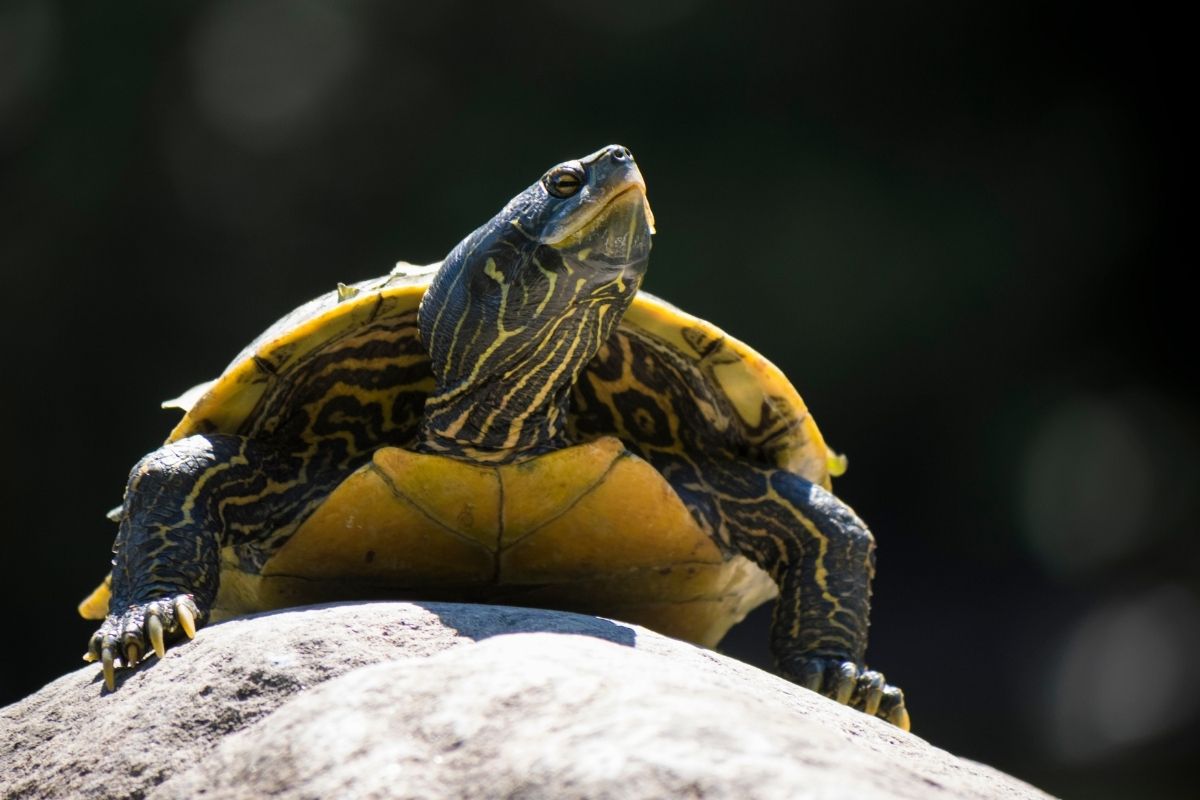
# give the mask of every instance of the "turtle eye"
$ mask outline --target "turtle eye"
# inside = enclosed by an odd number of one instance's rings
[[[577,168],[569,166],[559,166],[545,175],[542,182],[548,192],[552,195],[559,198],[568,198],[578,192],[583,182],[582,172]]]

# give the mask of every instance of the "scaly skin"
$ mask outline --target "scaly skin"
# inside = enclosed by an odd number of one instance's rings
[[[115,665],[134,666],[152,650],[161,657],[169,643],[194,636],[197,628],[207,623],[219,584],[219,551],[226,545],[245,545],[251,548],[293,528],[305,511],[324,497],[334,480],[301,479],[302,458],[284,456],[263,443],[238,436],[217,434],[192,436],[166,445],[143,458],[131,471],[114,549],[111,598],[107,617],[90,641],[85,660],[101,662],[108,689],[115,689]],[[248,495],[258,495],[255,503],[240,502]]]
[[[782,674],[797,683],[908,730],[911,725],[901,689],[887,684],[883,674],[863,667],[869,621],[870,582],[874,575],[875,539],[851,508],[827,491],[784,470],[769,473],[770,498],[764,504],[792,517],[785,529],[791,538],[768,527],[765,535],[771,539],[764,555],[764,530],[744,528],[735,533],[735,541],[749,556],[765,557],[761,563],[780,585],[780,599],[775,608],[771,639],[778,666]]]
[[[102,662],[106,684],[114,689],[116,662],[132,666],[153,649],[157,654],[207,621],[217,593],[221,549],[233,545],[246,573],[258,570],[343,477],[384,443],[479,463],[515,463],[562,446],[572,439],[614,434],[658,469],[724,553],[745,555],[769,574],[780,590],[770,638],[779,671],[799,684],[906,729],[910,724],[902,692],[864,665],[874,553],[874,537],[848,506],[821,487],[778,466],[793,463],[785,451],[803,427],[806,410],[789,385],[782,400],[752,382],[750,402],[762,391],[761,409],[734,407],[731,394],[747,402],[746,392],[728,389],[715,370],[751,353],[723,352],[724,334],[697,324],[680,332],[697,357],[686,359],[674,337],[618,330],[618,321],[633,300],[649,258],[652,223],[641,176],[627,149],[614,145],[582,159],[558,165],[452,251],[427,289],[418,312],[420,335],[436,385],[425,404],[414,442],[402,434],[407,413],[396,413],[400,385],[412,394],[415,335],[407,327],[370,328],[371,312],[352,333],[329,328],[327,346],[298,359],[256,360],[265,390],[254,411],[236,430],[249,436],[207,433],[172,442],[143,459],[131,476],[116,544],[110,613],[89,644],[88,658]],[[810,420],[807,441],[825,447]]]
[[[901,689],[888,685],[882,673],[864,668],[869,620],[870,583],[874,575],[874,537],[850,507],[826,490],[787,471],[731,461],[711,461],[698,470],[666,470],[680,496],[700,501],[689,504],[698,520],[709,525],[719,541],[724,541],[768,572],[780,588],[771,628],[771,646],[779,672],[793,682],[908,730],[911,724]],[[703,492],[695,491],[696,483],[680,478],[685,475],[702,482]]]

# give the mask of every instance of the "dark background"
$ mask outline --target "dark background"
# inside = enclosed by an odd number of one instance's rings
[[[164,438],[176,417],[156,403],[218,373],[247,340],[292,306],[341,282],[382,274],[397,260],[433,261],[553,163],[619,141],[635,151],[660,225],[647,287],[754,345],[792,376],[833,446],[850,454],[851,469],[836,488],[873,526],[880,544],[870,661],[907,690],[917,735],[1069,797],[1174,797],[1197,756],[1200,575],[1194,538],[1199,447],[1190,296],[1168,280],[1170,270],[1194,268],[1175,109],[1194,105],[1194,89],[1182,90],[1180,24],[1131,7],[1113,17],[1086,3],[822,2],[725,4],[700,0],[511,4],[269,1],[79,4],[0,1],[0,268],[3,279],[3,603],[7,653],[0,663],[0,702],[11,702],[74,667],[93,626],[74,617],[74,605],[105,572],[114,529],[102,513],[117,503],[130,465]],[[727,652],[765,662],[767,612],[758,612],[726,641]]]

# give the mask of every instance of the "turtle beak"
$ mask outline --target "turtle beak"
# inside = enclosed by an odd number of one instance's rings
[[[570,232],[549,245],[565,257],[598,268],[609,269],[619,267],[625,271],[640,274],[644,272],[651,247],[653,225],[643,183],[631,178],[610,184],[611,190],[602,201],[580,210],[584,220],[581,224],[573,225]],[[634,175],[640,179],[634,166]]]
[[[542,236],[543,243],[559,248],[569,241],[585,237],[587,232],[594,228],[599,219],[606,217],[618,206],[622,207],[636,200],[641,209],[636,218],[645,226],[647,237],[655,232],[654,218],[646,193],[646,183],[630,151],[621,145],[610,145],[580,160],[580,164],[588,173],[588,184],[582,189],[574,212],[559,225]]]
[[[640,190],[643,208],[643,214],[650,234],[652,235],[656,233],[654,216],[648,200],[645,182],[641,175],[640,171],[635,164],[634,169],[636,175],[637,181],[636,185]]]

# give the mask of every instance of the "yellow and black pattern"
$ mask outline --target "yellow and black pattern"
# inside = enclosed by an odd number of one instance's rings
[[[343,477],[367,461],[375,450],[386,445],[406,446],[414,440],[432,382],[429,363],[416,334],[416,313],[410,312],[375,321],[333,339],[304,358],[281,367],[259,359],[258,367],[272,376],[255,409],[238,432],[241,437],[254,440],[280,464],[272,471],[284,476],[259,492],[246,492],[244,497],[264,497],[267,506],[274,506],[270,528],[232,540],[247,571],[260,568],[264,560],[280,547],[303,518],[303,512],[328,493]]]
[[[612,146],[553,169],[457,246],[433,274],[419,269],[340,288],[288,314],[252,343],[219,379],[182,397],[187,413],[166,444],[139,462],[130,477],[120,521],[108,609],[101,609],[105,588],[84,603],[88,614],[107,613],[89,648],[113,688],[115,660],[132,666],[151,648],[161,656],[169,637],[192,636],[213,608],[222,569],[263,577],[287,558],[289,540],[305,541],[304,521],[331,517],[344,535],[349,514],[369,511],[366,502],[347,509],[331,501],[380,459],[399,465],[396,480],[422,475],[412,459],[428,459],[420,501],[446,498],[470,519],[477,497],[458,486],[483,464],[531,475],[570,443],[603,443],[653,477],[659,500],[668,497],[694,544],[712,552],[714,563],[744,565],[746,556],[776,581],[780,595],[770,638],[782,672],[805,685],[907,728],[902,694],[863,666],[875,542],[863,522],[826,489],[835,463],[792,385],[760,356],[716,329],[652,298],[634,302],[649,256],[652,221],[641,176],[626,148]],[[496,507],[544,513],[543,499],[532,484]],[[635,504],[648,502],[641,479],[619,490]],[[604,528],[627,527],[599,507],[587,514]],[[597,540],[570,527],[562,534],[595,550]],[[413,548],[404,540],[394,559],[406,563]],[[608,472],[594,483],[615,492]],[[626,545],[654,550],[656,538]],[[549,562],[557,563],[565,548],[550,548]],[[608,562],[592,553],[600,572]]]
[[[867,528],[846,505],[816,484],[778,467],[779,452],[799,424],[788,408],[763,397],[755,425],[747,424],[713,375],[713,369],[729,357],[722,340],[700,329],[684,333],[701,357],[691,358],[646,331],[623,326],[604,346],[574,386],[572,428],[575,436],[585,437],[616,433],[629,449],[651,463],[664,475],[702,526],[727,552],[747,555],[773,577],[781,589],[772,634],[773,651],[782,665],[798,654],[846,658],[861,664],[866,645],[870,581],[874,572],[874,541]]]
[[[639,286],[640,276],[597,274],[548,247],[531,247],[532,253],[512,252],[512,245],[502,241],[492,253],[477,254],[485,266],[479,274],[463,269],[448,275],[445,286],[433,285],[429,293],[444,292],[449,299],[423,306],[427,315],[421,335],[430,348],[438,387],[426,404],[418,447],[427,452],[501,463],[529,457],[561,446],[571,384],[618,322]],[[474,302],[454,302],[469,294]]]
[[[89,654],[104,661],[110,674],[114,647],[128,664],[144,652],[149,613],[158,616],[158,637],[181,631],[177,606],[181,603],[197,624],[205,621],[218,587],[221,549],[232,547],[245,571],[256,572],[342,480],[381,446],[411,444],[432,382],[428,361],[417,339],[415,309],[335,337],[301,359],[275,364],[260,356],[254,365],[268,377],[257,406],[236,434],[204,432],[173,441],[145,457],[131,472],[116,540],[110,616],[93,639]],[[175,604],[157,601],[183,597]]]

